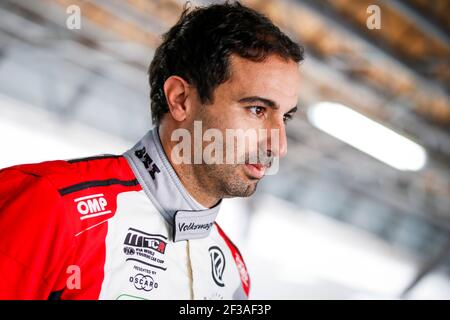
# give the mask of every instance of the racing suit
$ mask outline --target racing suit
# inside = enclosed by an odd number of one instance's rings
[[[245,264],[237,248],[227,237],[215,221],[221,202],[212,208],[205,208],[193,199],[184,188],[164,152],[156,127],[148,132],[135,146],[122,155],[105,155],[82,159],[49,161],[37,164],[18,165],[0,170],[0,299],[244,299],[249,296],[250,281]]]

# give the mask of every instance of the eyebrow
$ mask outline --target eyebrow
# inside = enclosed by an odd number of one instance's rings
[[[258,96],[249,96],[251,97],[246,97],[239,100],[238,101],[238,102],[243,103],[251,103],[258,102],[262,103],[267,106],[275,109],[279,109],[279,108],[278,104],[274,101],[269,99]],[[296,106],[286,112],[286,114],[293,113],[294,113],[297,111],[298,107]]]
[[[246,97],[239,100],[238,101],[238,102],[245,103],[250,103],[259,102],[264,104],[269,107],[276,109],[279,109],[279,107],[277,103],[275,103],[275,101],[265,98],[257,96],[249,96],[251,97]]]
[[[298,107],[296,106],[294,107],[287,112],[285,113],[287,114],[291,113],[295,113],[298,109]]]

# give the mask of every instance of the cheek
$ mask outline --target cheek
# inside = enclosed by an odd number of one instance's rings
[[[209,122],[213,126],[218,129],[223,128],[236,128],[243,124],[239,123],[245,119],[245,114],[240,106],[236,106],[236,105],[229,102],[220,102],[216,96],[216,100],[215,104],[206,106],[203,111],[204,111],[203,118]]]
[[[237,121],[241,119],[231,112],[216,112],[205,115],[203,124],[205,129],[211,128],[218,129],[224,133],[226,129],[231,129],[238,128],[241,124]]]

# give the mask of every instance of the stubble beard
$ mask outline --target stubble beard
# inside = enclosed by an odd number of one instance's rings
[[[244,162],[241,158],[240,162],[232,164],[225,163],[215,164],[211,164],[203,163],[199,165],[194,165],[193,172],[196,176],[197,181],[201,183],[203,189],[214,195],[218,198],[249,197],[256,191],[257,184],[259,180],[254,178],[248,177],[243,171]],[[206,128],[219,128],[219,127],[215,120],[204,114],[201,120]],[[249,159],[247,154],[243,155],[244,159]],[[225,155],[228,148],[225,148],[224,153]]]
[[[252,195],[255,192],[258,180],[247,177],[243,174],[242,165],[236,164],[204,164],[194,169],[194,174],[196,174],[203,186],[203,188],[209,192],[213,193],[219,198],[248,197]]]

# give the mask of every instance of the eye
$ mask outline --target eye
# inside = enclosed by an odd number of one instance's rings
[[[264,115],[265,111],[265,107],[259,106],[252,106],[248,108],[252,114],[258,117],[262,117]]]
[[[293,119],[293,115],[291,114],[286,114],[283,116],[283,120],[285,123]]]

